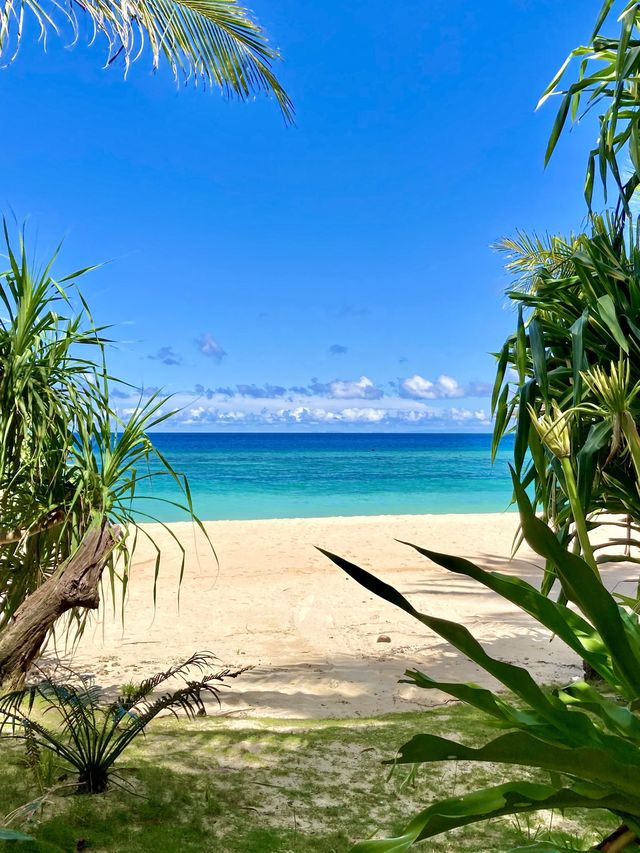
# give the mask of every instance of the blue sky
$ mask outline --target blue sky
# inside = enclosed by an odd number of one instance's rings
[[[555,107],[534,111],[540,93],[569,50],[587,38],[601,1],[497,0],[476,5],[455,0],[353,1],[340,5],[288,0],[256,0],[251,6],[286,59],[277,69],[296,106],[296,127],[285,128],[274,102],[261,98],[247,104],[226,101],[217,94],[175,87],[168,73],[153,74],[145,56],[124,81],[117,66],[104,71],[105,45],[67,49],[52,36],[45,52],[28,39],[13,65],[0,71],[3,162],[0,201],[21,220],[28,216],[42,251],[66,237],[58,272],[100,261],[110,262],[86,279],[84,289],[98,321],[116,324],[111,370],[141,389],[164,387],[184,409],[171,426],[177,429],[375,429],[487,430],[493,360],[488,353],[498,348],[515,321],[502,295],[506,281],[492,243],[517,229],[566,230],[579,227],[585,214],[581,191],[587,148],[596,134],[590,121],[566,138],[546,172],[541,162]],[[133,400],[121,398],[123,412]]]

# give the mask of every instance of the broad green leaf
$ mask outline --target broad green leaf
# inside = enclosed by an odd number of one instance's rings
[[[528,328],[529,339],[535,376],[543,398],[546,402],[549,392],[549,385],[547,371],[546,354],[544,340],[539,323],[534,316],[529,323]]]
[[[551,786],[526,782],[512,782],[437,802],[416,816],[407,826],[402,835],[383,841],[364,841],[353,847],[354,853],[388,853],[409,850],[413,844],[458,827],[480,822],[502,816],[549,809],[563,809],[576,808],[597,809],[602,808],[630,814],[638,814],[638,803],[632,799],[619,795],[604,795],[598,796],[581,793],[580,787],[555,789]]]
[[[557,539],[549,529],[533,512],[529,499],[512,469],[512,479],[521,516],[522,529],[526,540],[535,552],[552,561],[566,594],[582,611],[602,638],[611,656],[614,670],[620,678],[627,694],[640,695],[640,661],[633,653],[618,606],[585,561],[562,548]]]
[[[599,716],[605,723],[609,729],[614,731],[633,742],[640,743],[640,719],[627,708],[604,696],[590,685],[583,681],[578,681],[557,691],[558,697],[569,705],[575,705]],[[631,743],[629,749],[633,749]]]
[[[530,710],[517,708],[498,695],[487,689],[471,684],[438,681],[433,679],[425,673],[415,670],[407,670],[399,683],[408,683],[422,689],[441,691],[513,727],[530,727],[538,730],[547,727],[543,717]]]
[[[418,734],[401,747],[395,759],[396,763],[405,764],[428,763],[457,760],[512,764],[534,767],[580,778],[599,786],[604,790],[617,790],[631,797],[640,796],[640,780],[636,769],[640,764],[640,751],[633,749],[621,749],[615,758],[612,750],[589,747],[566,747],[561,742],[548,743],[524,731],[515,731],[501,735],[483,746],[476,748],[469,747],[447,738],[429,734]]]
[[[606,294],[598,299],[599,313],[600,318],[608,328],[616,341],[623,351],[628,354],[629,350],[628,342],[619,324],[614,303],[610,295]]]
[[[572,346],[573,390],[573,405],[576,406],[581,398],[582,379],[581,375],[581,371],[587,369],[584,353],[584,333],[588,323],[589,315],[589,310],[585,309],[578,320],[570,327]]]
[[[608,445],[611,439],[613,427],[608,420],[592,424],[584,444],[577,455],[577,481],[578,495],[582,506],[588,508],[591,504],[591,496],[596,470],[596,459],[600,451]]]
[[[360,567],[321,548],[317,549],[326,556],[367,590],[400,608],[424,624],[481,667],[533,708],[550,724],[562,730],[568,743],[591,737],[593,733],[593,725],[586,715],[575,713],[568,719],[556,697],[550,695],[540,688],[527,669],[491,657],[465,627],[453,622],[419,612],[396,589]]]
[[[589,662],[604,678],[611,682],[616,680],[612,671],[610,661],[599,635],[592,625],[572,610],[549,599],[524,580],[508,574],[486,571],[468,560],[436,552],[405,542],[426,557],[449,571],[472,578],[484,586],[492,590],[530,615],[556,635],[579,655]]]

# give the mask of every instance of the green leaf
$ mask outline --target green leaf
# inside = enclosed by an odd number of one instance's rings
[[[548,400],[549,390],[545,345],[543,336],[537,319],[534,316],[529,323],[528,329],[534,372],[544,400]]]
[[[592,42],[599,33],[605,20],[614,4],[615,0],[605,0],[602,6],[595,24],[591,38]]]
[[[481,747],[473,748],[447,738],[429,734],[418,734],[401,747],[395,759],[396,763],[404,764],[429,763],[447,761],[473,761],[520,765],[542,769],[573,776],[601,786],[603,790],[616,790],[632,797],[640,797],[640,782],[636,768],[640,765],[640,751],[623,747],[615,758],[612,749],[588,747],[569,748],[558,742],[551,744],[522,730],[503,734]]]
[[[599,452],[609,444],[613,429],[611,423],[607,420],[592,424],[584,444],[577,455],[577,482],[578,496],[582,506],[587,507],[591,505],[591,495],[593,487],[596,469],[596,462]]]
[[[509,354],[509,342],[507,341],[503,346],[497,359],[497,363],[496,374],[492,391],[491,406],[491,410],[492,414],[495,414],[497,403],[507,367]]]
[[[527,345],[527,338],[523,315],[523,306],[519,304],[518,311],[518,318],[516,335],[515,356],[516,367],[518,374],[518,381],[520,386],[523,386],[527,377],[527,356],[528,352]]]
[[[571,106],[572,96],[567,93],[562,99],[550,136],[547,147],[544,160],[544,166],[548,165],[550,159],[557,144],[560,135],[564,127]]]
[[[522,529],[526,540],[532,549],[553,563],[563,588],[569,599],[575,603],[589,620],[602,638],[611,656],[614,669],[622,680],[621,687],[627,695],[640,695],[640,662],[632,650],[618,606],[585,561],[563,548],[544,522],[535,516],[528,497],[512,469],[512,479],[521,517]]]
[[[538,386],[536,380],[532,378],[519,390],[518,415],[514,448],[514,461],[516,469],[520,474],[525,460],[527,449],[528,449],[531,423],[531,418],[528,406],[534,402],[536,393]]]
[[[558,697],[569,705],[576,705],[600,717],[606,725],[608,729],[616,732],[631,742],[640,743],[640,720],[627,708],[604,696],[590,685],[583,681],[579,681],[571,684],[557,691]],[[629,749],[635,749],[630,742]]]
[[[522,579],[506,574],[486,571],[468,560],[436,552],[404,542],[435,563],[454,573],[469,577],[508,600],[533,617],[587,661],[608,681],[614,678],[609,659],[603,646],[602,639],[589,623],[572,610],[551,600]]]
[[[453,622],[419,612],[396,589],[360,567],[321,548],[317,549],[326,556],[367,590],[402,609],[435,632],[526,702],[551,724],[562,730],[568,743],[589,736],[594,727],[585,715],[574,714],[569,722],[558,700],[541,689],[527,669],[491,657],[465,627]]]
[[[551,786],[526,782],[512,782],[435,803],[416,816],[407,826],[402,835],[383,841],[363,841],[353,848],[354,853],[397,853],[409,850],[413,844],[455,828],[503,816],[549,809],[583,808],[590,809],[604,808],[630,814],[638,814],[638,804],[633,799],[617,795],[597,795],[582,792],[579,785],[569,788],[556,789]]]
[[[611,296],[606,294],[597,300],[598,305],[600,309],[599,314],[600,318],[607,327],[622,350],[628,354],[629,350],[628,342],[619,324],[616,313],[615,305]]]
[[[570,329],[571,334],[572,350],[573,386],[573,405],[576,406],[581,398],[582,381],[581,372],[588,367],[585,360],[584,349],[584,332],[588,325],[589,312],[588,307],[573,324]]]
[[[494,430],[492,440],[492,447],[491,451],[492,459],[496,459],[495,458],[499,445],[509,421],[508,395],[509,393],[509,384],[505,384],[499,399],[495,416]]]
[[[76,38],[86,29],[93,34],[90,42],[99,37],[104,38],[113,59],[119,57],[125,70],[142,55],[149,55],[155,71],[164,61],[177,82],[192,81],[215,88],[246,101],[258,94],[266,93],[274,96],[287,123],[293,120],[293,104],[272,70],[273,63],[281,57],[270,45],[264,32],[245,7],[235,0],[145,0],[132,7],[109,0],[84,0],[80,6],[83,15],[89,18],[89,27],[83,27],[73,3],[63,7],[52,3],[52,13],[45,12],[39,0],[25,0],[18,15],[10,6],[0,7],[0,53],[15,41],[19,44],[23,36],[22,16],[25,6],[35,18],[44,43],[48,32],[62,33],[67,24]],[[61,21],[54,20],[59,13]]]

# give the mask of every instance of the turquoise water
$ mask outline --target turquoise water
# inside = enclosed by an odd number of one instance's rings
[[[188,475],[195,511],[205,520],[394,514],[490,512],[506,510],[510,502],[511,488],[507,464],[512,454],[512,441],[505,442],[494,465],[490,464],[490,435],[436,434],[187,434],[154,433],[153,440],[177,470]],[[187,517],[179,509],[156,500],[140,502],[139,507],[165,521],[176,521]],[[156,478],[152,496],[181,500],[178,490],[169,478]]]

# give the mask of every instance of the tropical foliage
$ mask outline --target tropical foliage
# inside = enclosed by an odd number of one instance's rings
[[[597,108],[602,110],[598,117],[598,136],[596,145],[589,154],[585,186],[585,198],[591,208],[596,173],[600,176],[606,201],[608,178],[612,178],[619,196],[618,209],[623,214],[629,212],[629,202],[640,181],[640,88],[638,82],[640,67],[640,9],[636,2],[605,0],[596,21],[589,44],[575,48],[569,55],[545,91],[540,103],[553,96],[558,96],[562,99],[547,147],[546,162],[550,159],[569,117],[575,124],[585,113]],[[602,35],[603,28],[617,14],[618,38]],[[566,87],[560,86],[568,75],[568,69],[574,65],[573,60],[579,60],[577,78]],[[618,159],[621,152],[628,153],[630,163],[622,168]]]
[[[206,714],[203,698],[207,694],[219,701],[219,685],[224,679],[237,677],[242,670],[225,669],[203,675],[205,670],[215,665],[216,659],[211,653],[196,653],[183,663],[147,679],[112,701],[104,698],[102,688],[92,684],[87,677],[71,672],[64,683],[50,678],[7,694],[0,699],[0,734],[24,738],[30,762],[37,764],[42,750],[50,751],[76,772],[78,789],[88,793],[99,793],[107,788],[113,765],[128,746],[161,711],[169,711],[177,716],[178,709],[191,718]],[[182,683],[178,689],[151,697],[152,692],[171,679],[179,679]],[[57,717],[53,726],[44,724],[45,713]],[[196,669],[202,677],[193,681],[192,674]]]
[[[7,0],[0,8],[0,56],[5,63],[15,59],[24,35],[25,23],[35,22],[44,44],[49,33],[67,33],[72,43],[85,36],[90,43],[99,35],[107,42],[107,67],[120,59],[125,70],[146,51],[150,52],[154,71],[165,61],[177,82],[194,80],[245,100],[257,92],[273,93],[287,122],[292,119],[292,103],[270,66],[280,56],[268,43],[263,30],[248,11],[235,0],[132,0],[123,4],[112,0],[83,0],[77,3],[62,4],[52,0]]]
[[[589,560],[593,560],[586,530],[600,523],[613,523],[605,513],[629,516],[612,541],[626,546],[626,554],[596,553],[596,562],[632,558],[637,540],[640,500],[638,493],[638,436],[635,424],[640,414],[638,391],[640,380],[640,330],[635,322],[640,312],[640,248],[636,231],[629,228],[623,241],[612,218],[593,216],[591,234],[534,242],[521,235],[518,240],[505,241],[503,246],[510,254],[508,266],[517,279],[507,295],[518,305],[517,330],[507,338],[499,355],[493,400],[494,452],[505,433],[515,430],[514,465],[524,485],[534,484],[535,501],[564,544],[573,544]],[[554,444],[553,422],[558,424],[565,443],[563,449]]]
[[[362,853],[403,853],[422,840],[465,825],[504,815],[513,815],[545,809],[604,809],[616,815],[622,823],[615,846],[600,848],[622,850],[640,836],[640,722],[637,711],[640,688],[640,628],[636,614],[618,605],[601,584],[587,561],[563,548],[552,531],[536,514],[515,473],[512,478],[521,514],[522,531],[530,547],[553,565],[569,605],[551,600],[530,584],[514,576],[486,571],[468,561],[414,546],[423,555],[445,569],[470,578],[521,608],[588,663],[603,681],[598,688],[580,680],[560,688],[546,688],[537,684],[525,668],[491,657],[467,629],[456,623],[417,611],[399,591],[358,566],[327,552],[323,552],[360,585],[413,616],[467,657],[510,692],[506,695],[470,684],[440,682],[419,671],[407,671],[405,681],[424,690],[438,690],[487,714],[505,732],[477,749],[455,740],[426,733],[414,736],[390,763],[416,765],[450,761],[470,761],[538,768],[550,773],[546,784],[518,780],[433,803],[411,820],[399,836],[385,840],[362,841],[354,848]],[[553,845],[543,844],[526,849],[560,853]]]
[[[27,600],[50,579],[58,578],[88,536],[105,524],[114,532],[115,555],[121,558],[117,569],[114,554],[105,554],[112,585],[119,579],[126,585],[129,558],[139,535],[150,536],[138,523],[149,518],[141,509],[136,510],[136,498],[150,492],[156,476],[171,476],[183,491],[185,511],[192,514],[187,482],[153,446],[146,432],[172,414],[166,399],[156,393],[145,399],[125,422],[111,402],[110,389],[115,380],[108,373],[105,360],[106,330],[95,326],[77,285],[87,269],[54,279],[53,268],[57,252],[41,267],[30,258],[23,234],[14,242],[5,223],[4,234],[9,265],[0,274],[0,678],[2,682],[3,643],[15,631]],[[21,669],[26,669],[41,645],[26,651]],[[156,576],[161,556],[157,548]],[[155,459],[153,470],[149,471],[149,460]]]
[[[592,554],[587,533],[610,513],[627,515],[626,531],[609,534],[615,544],[625,544],[625,553],[615,559],[634,559],[640,513],[636,482],[638,473],[637,384],[640,379],[640,330],[637,324],[640,296],[638,229],[633,216],[633,196],[640,179],[640,100],[637,77],[640,60],[640,13],[636,4],[617,4],[609,0],[601,8],[589,45],[574,49],[550,84],[541,101],[555,95],[562,98],[547,150],[548,161],[568,120],[577,121],[586,112],[598,107],[598,143],[589,156],[585,191],[590,210],[588,232],[572,236],[532,237],[522,234],[499,245],[508,254],[507,269],[515,279],[507,294],[519,309],[516,329],[500,350],[492,404],[495,417],[494,451],[515,420],[515,467],[523,482],[534,486],[536,503],[563,543],[574,546],[592,565],[612,557]],[[616,210],[604,217],[591,212],[596,173],[600,177],[605,196],[612,176],[617,190]],[[561,424],[567,441],[567,453],[561,458],[550,445],[553,407],[557,424]],[[619,14],[620,37],[612,39],[601,34],[616,10]],[[574,60],[580,60],[576,80],[562,88]],[[544,585],[549,588],[553,575],[548,574]]]

